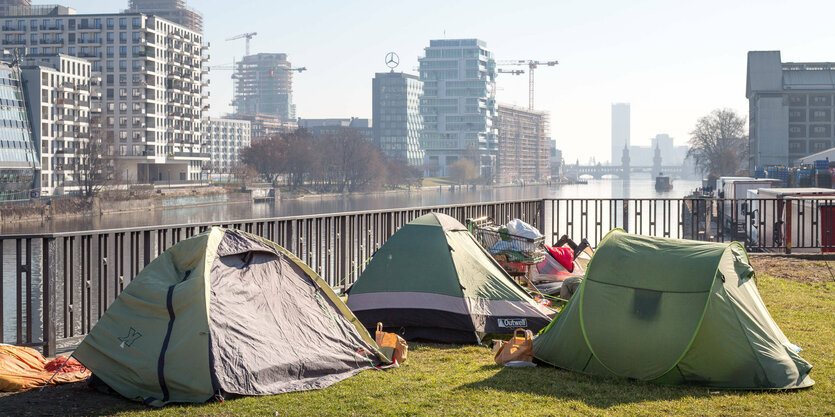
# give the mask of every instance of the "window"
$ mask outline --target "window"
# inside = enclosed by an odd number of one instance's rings
[[[126,43],[127,41],[127,33],[125,32],[120,32],[119,35],[120,43]]]
[[[140,18],[136,17],[135,16],[132,20],[132,24],[133,28],[140,28],[141,26]]]
[[[114,41],[114,32],[107,32],[106,37],[107,43],[113,43]]]
[[[122,17],[124,18],[119,18],[119,26],[121,29],[125,29],[127,26],[127,18],[126,18]]]
[[[114,19],[112,18],[108,18],[106,21],[107,29],[113,29],[114,27]]]

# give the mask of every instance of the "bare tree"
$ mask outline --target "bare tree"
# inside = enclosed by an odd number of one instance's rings
[[[334,189],[338,192],[350,192],[376,188],[382,184],[386,174],[386,168],[380,151],[364,138],[360,132],[355,129],[347,128],[342,128],[335,133],[322,139],[318,148],[329,161],[326,165],[332,175]]]
[[[114,180],[114,172],[112,162],[112,153],[110,147],[98,140],[91,140],[87,143],[81,142],[76,150],[76,156],[72,159],[71,170],[73,177],[73,183],[78,185],[81,195],[87,197],[93,197],[99,194],[103,188]]]
[[[735,175],[747,157],[748,136],[746,132],[746,119],[730,109],[717,109],[697,121],[695,129],[691,133],[687,157],[692,157],[699,170],[704,174],[715,176]]]
[[[248,147],[241,150],[241,158],[243,163],[253,169],[268,181],[273,182],[282,174],[282,165],[285,158],[286,147],[282,146],[282,141],[280,137],[272,137],[265,140],[253,143]],[[243,172],[237,169],[236,173]]]
[[[469,183],[479,177],[479,171],[475,163],[468,158],[461,158],[449,166],[450,177],[459,184]]]

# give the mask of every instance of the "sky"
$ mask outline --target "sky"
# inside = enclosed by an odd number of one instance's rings
[[[832,24],[835,1],[718,0],[682,1],[661,0],[563,1],[423,0],[419,2],[383,1],[297,1],[251,0],[232,2],[225,0],[193,0],[188,3],[204,15],[204,40],[210,43],[211,65],[230,64],[244,55],[245,40],[225,41],[245,32],[258,32],[251,42],[252,53],[267,52],[287,53],[293,65],[307,67],[307,71],[294,75],[294,100],[299,118],[371,118],[371,81],[375,72],[387,71],[383,57],[392,50],[402,58],[399,70],[416,74],[417,60],[431,39],[478,38],[485,41],[497,60],[530,59],[561,62],[557,67],[541,67],[535,73],[535,108],[550,112],[550,131],[567,162],[604,162],[610,159],[611,103],[631,103],[631,145],[649,146],[651,138],[662,132],[673,136],[676,145],[685,145],[697,120],[718,108],[729,108],[747,116],[745,92],[747,51],[756,50],[781,50],[783,62],[835,61],[835,31]],[[231,111],[232,87],[231,70],[210,73],[210,116],[221,116]],[[500,75],[497,82],[497,101],[527,107],[528,73],[520,76]],[[64,3],[82,13],[116,12],[127,7],[127,0],[79,0]]]

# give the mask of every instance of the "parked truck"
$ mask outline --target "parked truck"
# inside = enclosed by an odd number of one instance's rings
[[[746,232],[747,227],[746,220],[749,211],[746,204],[749,190],[759,190],[771,188],[778,184],[780,180],[770,179],[756,179],[748,177],[724,177],[717,180],[717,186],[722,185],[719,196],[725,199],[723,206],[723,223],[731,238],[735,240],[744,240],[748,235]]]

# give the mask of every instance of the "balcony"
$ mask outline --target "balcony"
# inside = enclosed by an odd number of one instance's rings
[[[22,40],[19,39],[15,40],[3,40],[3,45],[26,45],[26,40]]]

